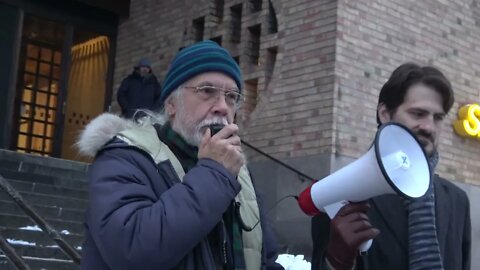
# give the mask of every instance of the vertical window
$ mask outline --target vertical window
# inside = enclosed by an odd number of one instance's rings
[[[239,43],[241,41],[241,37],[242,9],[242,5],[240,4],[238,5],[233,6],[230,8],[231,12],[231,41],[235,43]]]
[[[218,23],[221,23],[223,19],[224,1],[225,0],[214,0],[214,7],[213,11],[214,13],[213,15],[218,18]]]
[[[260,43],[261,25],[259,24],[248,28],[249,36],[248,43],[247,47],[248,51],[247,53],[249,57],[252,64],[258,65],[259,61],[260,47]]]
[[[201,17],[196,19],[192,21],[193,33],[193,38],[195,42],[197,42],[203,40],[204,32],[205,18],[203,17]]]

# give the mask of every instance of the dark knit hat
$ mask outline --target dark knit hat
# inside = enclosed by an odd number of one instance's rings
[[[202,73],[209,72],[220,72],[232,78],[241,92],[242,87],[242,81],[240,68],[228,51],[220,46],[215,42],[209,40],[205,40],[197,43],[185,48],[178,52],[171,64],[163,83],[161,98],[161,101],[164,102],[168,96],[182,84],[192,78]]]
[[[138,63],[135,67],[136,68],[142,67],[146,67],[151,68],[151,63],[149,59],[147,58],[143,58],[141,59],[140,59]]]

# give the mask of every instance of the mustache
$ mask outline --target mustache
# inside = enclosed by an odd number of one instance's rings
[[[226,117],[215,116],[215,117],[210,118],[202,120],[197,126],[196,124],[195,132],[203,134],[203,131],[211,125],[213,124],[217,124],[228,125],[228,121]]]
[[[418,130],[414,133],[418,136],[416,137],[422,137],[426,138],[431,141],[435,141],[434,140],[433,134],[424,130],[420,130],[422,129]]]
[[[209,126],[213,124],[217,124],[228,125],[228,121],[227,121],[226,117],[220,117],[216,116],[218,117],[213,117],[208,119],[204,119],[204,120],[200,122],[198,126],[201,128]]]

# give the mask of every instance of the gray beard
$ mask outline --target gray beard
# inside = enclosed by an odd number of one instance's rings
[[[176,125],[172,125],[172,128],[190,145],[198,147],[202,139],[206,127],[213,124],[220,124],[227,125],[228,123],[226,117],[214,117],[209,119],[205,119],[198,124],[193,127],[189,128],[185,122],[181,122]]]

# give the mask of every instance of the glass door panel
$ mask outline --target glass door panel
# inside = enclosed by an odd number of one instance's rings
[[[24,21],[24,25],[22,41],[22,56],[20,70],[19,69],[20,76],[23,80],[19,85],[17,92],[21,98],[20,102],[18,127],[17,146],[17,151],[49,156],[52,154],[52,145],[55,127],[55,114],[59,107],[57,102],[60,73],[60,66],[62,55],[61,49],[63,43],[64,33],[63,26],[58,23],[32,16],[27,15]]]

